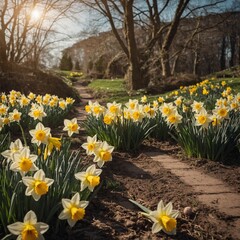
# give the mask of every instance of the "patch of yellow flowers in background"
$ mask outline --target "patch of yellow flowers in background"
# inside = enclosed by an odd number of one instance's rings
[[[25,119],[29,116],[34,120],[42,121],[45,116],[51,116],[51,112],[55,112],[60,110],[65,111],[67,107],[72,105],[75,100],[71,98],[62,99],[55,95],[45,94],[44,96],[35,94],[30,92],[27,96],[18,91],[13,90],[6,94],[4,93],[0,94],[0,131],[5,126],[9,126],[13,122],[20,122],[24,116]]]

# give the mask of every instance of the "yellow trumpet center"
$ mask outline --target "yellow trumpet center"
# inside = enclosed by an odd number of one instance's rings
[[[34,185],[34,189],[37,194],[39,195],[43,195],[47,193],[48,191],[48,187],[47,183],[43,181],[38,180],[36,181],[35,181]]]
[[[69,127],[71,131],[75,132],[76,130],[77,132],[78,126],[75,122],[74,124],[70,124],[70,127]]]
[[[87,147],[89,149],[87,150],[93,151],[95,146],[95,144],[91,143],[89,143]]]
[[[167,232],[172,232],[176,227],[176,223],[177,225],[176,219],[169,217],[165,215],[161,217],[161,220],[163,225]]]
[[[34,240],[38,239],[38,233],[36,229],[33,225],[29,224],[26,224],[24,228],[21,233],[22,240]]]
[[[98,185],[99,185],[100,181],[100,177],[98,176],[88,175],[87,178],[86,178],[90,185],[90,186],[95,187]]]
[[[28,158],[22,158],[20,163],[19,164],[20,169],[25,172],[28,172],[31,168],[33,164],[31,160]]]
[[[36,130],[35,136],[38,141],[43,141],[46,137],[46,133],[42,130],[38,130],[37,132]]]
[[[171,123],[175,123],[177,119],[175,115],[170,115],[168,118],[169,122]]]
[[[82,208],[73,207],[70,209],[71,215],[72,220],[77,221],[83,219],[85,214],[85,210],[86,209]]]
[[[41,112],[39,112],[41,111],[37,109],[33,111],[33,116],[35,117],[39,117]]]
[[[103,161],[110,161],[111,159],[111,153],[107,151],[104,151],[104,150],[100,152],[100,156]]]
[[[109,110],[110,110],[111,113],[116,113],[117,111],[117,107],[113,105],[114,106],[111,106]]]
[[[200,116],[199,115],[198,120],[200,124],[204,124],[206,121],[206,117],[204,116]]]

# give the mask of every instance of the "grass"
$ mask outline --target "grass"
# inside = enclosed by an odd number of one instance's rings
[[[101,100],[101,102],[111,102],[115,101],[121,103],[125,103],[130,99],[136,99],[140,100],[142,96],[147,95],[149,101],[157,100],[158,96],[163,96],[170,93],[171,92],[167,92],[163,94],[151,95],[147,94],[147,92],[143,90],[129,92],[126,88],[125,81],[122,79],[96,79],[91,82],[88,86],[94,93],[95,97]],[[240,78],[218,78],[213,82],[219,82],[226,81],[227,85],[231,87],[234,91],[236,93],[240,92]]]
[[[96,79],[91,82],[88,86],[94,93],[97,98],[101,98],[102,103],[103,102],[111,102],[115,101],[121,103],[125,103],[130,99],[136,99],[140,100],[142,96],[147,95],[147,96],[149,100],[149,101],[156,100],[160,95],[151,95],[147,94],[145,90],[131,91],[131,92],[126,89],[125,81],[122,79],[112,79],[114,80],[108,79]]]

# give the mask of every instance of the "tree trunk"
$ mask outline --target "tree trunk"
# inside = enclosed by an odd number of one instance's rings
[[[231,57],[229,62],[229,66],[231,67],[234,66],[235,55],[236,45],[236,34],[234,33],[233,32],[230,36],[230,41]]]
[[[193,69],[193,73],[194,75],[198,75],[198,71],[199,61],[199,53],[200,52],[196,51],[194,53],[194,60]]]
[[[169,77],[171,74],[169,59],[169,50],[161,50],[160,58],[162,70],[162,76],[165,77]]]
[[[133,0],[129,0],[131,1],[126,1],[125,6],[125,20],[124,18],[125,24],[124,23],[125,29],[125,33],[127,41],[128,50],[129,56],[128,54],[129,63],[129,67],[127,77],[128,77],[129,85],[130,90],[136,90],[141,89],[147,87],[148,82],[147,84],[144,80],[142,74],[139,57],[139,50],[138,52],[135,36],[134,26],[133,5]]]
[[[221,50],[220,65],[220,69],[223,70],[226,68],[226,59],[225,55],[226,49],[226,42],[225,37],[223,37],[222,42]]]
[[[7,52],[6,54],[7,50],[7,47],[5,39],[4,31],[1,28],[0,30],[0,70],[5,71],[7,71],[8,65]]]

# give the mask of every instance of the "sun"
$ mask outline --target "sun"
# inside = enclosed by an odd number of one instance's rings
[[[39,9],[34,9],[31,13],[31,19],[34,21],[39,20],[41,16],[41,13]]]

